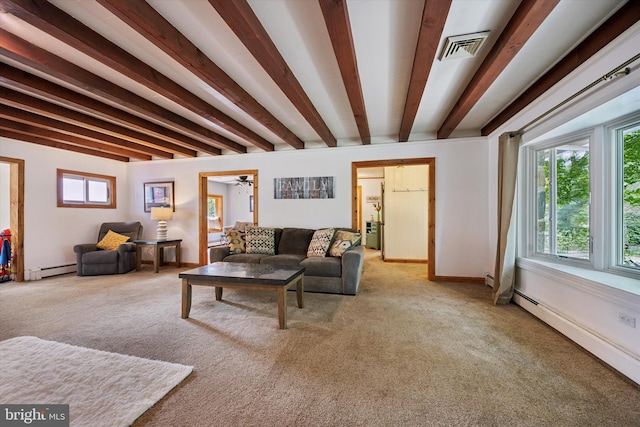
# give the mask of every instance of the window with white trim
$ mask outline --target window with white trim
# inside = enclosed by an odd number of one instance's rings
[[[57,202],[58,207],[94,208],[116,208],[116,177],[76,171],[57,169]]]
[[[568,135],[525,145],[522,149],[519,194],[520,219],[519,256],[529,258],[597,270],[640,279],[640,112],[631,116]]]

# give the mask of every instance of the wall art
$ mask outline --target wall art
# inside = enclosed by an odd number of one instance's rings
[[[335,181],[334,177],[293,177],[289,178],[274,178],[274,199],[324,199],[335,198]]]

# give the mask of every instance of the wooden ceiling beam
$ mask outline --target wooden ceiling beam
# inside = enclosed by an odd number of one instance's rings
[[[266,151],[273,151],[273,144],[182,87],[161,73],[102,36],[98,33],[47,1],[17,0],[3,0],[3,9],[22,20],[124,75],[164,97],[204,118],[219,127]]]
[[[240,40],[298,110],[328,147],[335,147],[338,143],[330,130],[280,53],[274,43],[246,0],[209,0],[210,3]]]
[[[27,111],[7,105],[8,101],[4,101],[3,107],[0,111],[0,117],[46,129],[50,129],[76,136],[90,139],[99,142],[129,149],[158,157],[169,159],[173,158],[173,154],[164,151],[149,147],[109,135],[85,128],[46,117]]]
[[[490,52],[480,66],[446,118],[437,133],[439,139],[447,139],[464,118],[518,53],[559,2],[559,0],[522,0],[514,14],[496,41]]]
[[[11,120],[5,118],[0,123],[0,129],[17,132],[22,134],[57,142],[68,143],[77,146],[94,149],[125,157],[148,161],[153,159],[151,155],[141,153],[131,150],[125,148],[117,147],[87,139],[55,131],[55,130],[46,129]]]
[[[194,150],[153,137],[79,112],[18,92],[0,86],[0,98],[9,105],[57,120],[110,135],[139,144],[143,153],[148,149],[148,147],[188,157],[195,157],[197,153]]]
[[[217,147],[228,149],[237,153],[246,153],[246,147],[192,122],[179,115],[172,112],[77,66],[26,41],[1,28],[0,29],[0,55],[19,63],[31,69],[36,70],[115,104],[122,108],[135,112],[150,120],[155,120],[170,128],[174,129],[196,138],[203,138]]]
[[[640,20],[640,2],[631,0],[624,5],[554,66],[520,95],[520,96],[504,109],[493,119],[481,129],[481,134],[486,137],[527,106],[541,95],[549,90],[578,67]],[[634,54],[630,53],[630,57]]]
[[[93,156],[124,162],[128,162],[130,160],[126,157],[117,155],[114,154],[86,148],[51,140],[45,138],[24,134],[18,132],[0,128],[0,136],[17,140],[64,150],[68,151],[72,151]]]
[[[320,0],[320,5],[338,64],[360,136],[363,145],[371,144],[371,137],[357,62],[347,5],[345,0]]]
[[[121,110],[84,95],[78,93],[6,64],[0,62],[0,85],[22,91],[74,109],[130,128],[146,134],[160,138],[206,153],[214,155],[221,155],[221,149],[210,145]]]
[[[292,132],[211,60],[195,45],[181,33],[149,4],[143,1],[137,2],[125,2],[117,0],[98,0],[99,3],[180,64],[225,97],[235,105],[291,146],[297,149],[304,149],[304,143]]]
[[[431,68],[436,56],[443,30],[450,8],[452,0],[426,0],[424,5],[421,24],[415,51],[413,64],[399,132],[399,143],[408,141],[424,92]]]

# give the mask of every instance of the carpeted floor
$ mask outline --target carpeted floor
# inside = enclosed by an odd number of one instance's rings
[[[373,251],[368,252],[360,293],[356,297],[305,293],[305,309],[298,309],[293,294],[288,300],[288,330],[278,330],[276,293],[225,289],[223,302],[215,301],[213,289],[194,286],[191,319],[180,319],[181,287],[177,269],[164,267],[155,275],[150,266],[121,276],[84,277],[64,276],[35,282],[0,284],[0,339],[26,335],[102,350],[194,366],[190,376],[135,422],[134,426],[584,426],[640,426],[640,388],[514,304],[495,308],[491,303],[490,289],[483,285],[427,282],[425,265],[382,263]]]

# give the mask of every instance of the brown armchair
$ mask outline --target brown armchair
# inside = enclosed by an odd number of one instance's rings
[[[110,222],[101,224],[96,243],[79,244],[74,246],[74,252],[76,253],[77,267],[77,275],[81,276],[115,274],[121,274],[126,273],[132,270],[136,267],[136,247],[133,241],[142,238],[143,225],[139,222]],[[102,240],[109,230],[119,234],[129,236],[129,241],[119,245],[118,250],[103,250],[98,248],[96,244]]]

